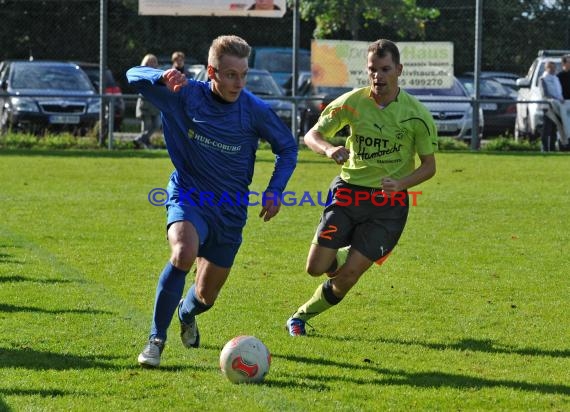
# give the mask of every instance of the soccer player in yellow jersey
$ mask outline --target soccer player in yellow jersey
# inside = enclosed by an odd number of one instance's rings
[[[369,45],[367,56],[367,69],[370,85],[344,94],[328,105],[313,128],[304,137],[305,144],[315,152],[326,156],[342,167],[340,175],[333,180],[330,187],[334,199],[324,210],[307,258],[306,270],[312,276],[328,275],[328,279],[318,287],[312,297],[295,311],[286,323],[290,336],[304,336],[306,321],[339,303],[360,278],[374,263],[382,264],[396,245],[405,227],[409,206],[408,189],[433,177],[436,171],[435,152],[437,148],[437,132],[431,114],[422,104],[399,87],[398,80],[403,68],[397,46],[389,40],[381,39]],[[335,146],[326,141],[347,125],[351,128],[345,146]],[[421,162],[415,166],[416,154]]]

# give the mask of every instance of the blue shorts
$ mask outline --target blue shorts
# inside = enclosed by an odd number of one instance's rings
[[[235,221],[229,222],[219,213],[219,209],[206,206],[193,205],[186,202],[182,202],[179,195],[180,189],[176,183],[170,180],[167,187],[168,197],[168,201],[166,205],[167,217],[167,231],[171,224],[181,221],[188,221],[194,226],[198,234],[199,242],[198,256],[204,258],[218,266],[228,268],[232,266],[242,241],[242,232],[245,221]]]

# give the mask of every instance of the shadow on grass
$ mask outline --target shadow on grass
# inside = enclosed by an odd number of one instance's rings
[[[355,384],[395,385],[407,386],[424,388],[445,387],[460,389],[478,390],[486,388],[509,388],[518,390],[548,394],[557,394],[570,395],[570,386],[564,385],[531,383],[520,381],[501,379],[489,379],[463,375],[440,372],[409,372],[402,370],[394,370],[375,366],[371,363],[357,364],[319,358],[312,358],[293,355],[283,356],[272,353],[272,358],[281,358],[289,361],[312,365],[327,366],[354,370],[358,369],[370,371],[383,376],[377,379],[361,378],[355,378],[349,372],[339,376],[311,374],[303,374],[303,379],[314,382],[336,380]]]
[[[85,396],[92,395],[86,392],[72,391],[65,391],[57,389],[20,389],[0,388],[0,411],[5,412],[11,412],[15,410],[8,405],[2,397],[5,396],[36,397],[38,396],[42,398],[52,398],[68,396],[78,396],[80,395]]]
[[[38,370],[51,370],[84,369],[96,368],[105,369],[122,369],[117,366],[108,362],[119,358],[118,357],[104,356],[82,356],[41,351],[28,348],[0,348],[0,368],[22,368]]]
[[[35,312],[39,313],[60,314],[70,313],[79,314],[95,314],[99,315],[102,314],[110,315],[114,315],[115,313],[108,311],[97,310],[91,309],[74,309],[52,310],[29,306],[19,306],[1,303],[0,304],[0,312],[12,313],[17,312]]]
[[[57,279],[49,279],[35,278],[26,276],[18,275],[11,275],[9,276],[0,276],[0,283],[23,282],[27,282],[47,284],[72,283],[72,280]],[[2,261],[0,258],[0,264]]]
[[[503,345],[489,339],[478,339],[466,338],[454,343],[438,343],[426,342],[415,340],[377,339],[350,338],[318,334],[317,336],[327,339],[336,340],[343,342],[350,340],[366,341],[372,343],[383,343],[414,346],[422,346],[430,349],[439,350],[448,350],[467,351],[491,353],[502,354],[511,354],[522,355],[541,356],[566,358],[570,357],[570,349],[552,350],[548,350],[537,348],[516,348]]]
[[[7,263],[22,264],[25,262],[18,260],[16,260],[13,255],[5,253],[0,253],[0,263]]]
[[[13,411],[3,400],[1,396],[0,397],[0,411],[11,412]],[[2,393],[0,390],[0,394]]]
[[[79,393],[76,391],[65,391],[57,389],[18,389],[0,388],[0,394],[7,396],[13,395],[16,396],[32,396],[49,397],[47,398],[66,396],[71,395],[75,396],[79,394],[87,395],[84,393]],[[4,411],[6,409],[1,409],[2,405],[0,400],[0,411]]]

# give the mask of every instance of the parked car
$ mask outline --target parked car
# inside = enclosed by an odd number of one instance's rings
[[[489,137],[507,134],[513,134],[516,120],[516,114],[517,110],[516,103],[516,98],[508,88],[493,78],[483,77],[479,79],[479,94],[481,99],[495,100],[498,102],[485,102],[480,104],[483,111],[484,121],[483,137]],[[458,78],[471,95],[474,96],[474,78],[471,76],[459,76]]]
[[[293,106],[292,102],[285,100],[279,100],[278,97],[285,97],[283,90],[277,84],[275,80],[267,70],[249,69],[246,84],[246,89],[253,93],[266,101],[279,117],[287,126],[291,127],[292,121]],[[269,97],[272,99],[267,99]]]
[[[470,94],[457,78],[453,78],[453,85],[449,88],[407,88],[406,91],[419,99],[431,113],[435,121],[439,136],[451,137],[463,140],[467,142],[471,140],[473,117],[473,110],[470,100]],[[479,127],[478,133],[481,138],[484,125],[484,120],[482,108],[480,106],[479,117]]]
[[[570,50],[540,50],[537,56],[531,65],[526,77],[517,79],[518,97],[517,114],[515,128],[515,138],[523,137],[536,138],[541,135],[543,120],[543,110],[547,105],[540,103],[523,103],[529,101],[537,101],[542,100],[540,88],[540,79],[544,71],[545,61],[553,61],[557,66],[557,72],[561,71],[561,57],[567,54],[570,54]]]
[[[480,71],[480,79],[493,79],[497,81],[509,89],[515,98],[518,90],[516,83],[517,79],[521,77],[517,74],[508,72],[496,71]],[[474,77],[474,72],[467,72],[462,75]]]
[[[303,72],[299,74],[299,81],[300,85],[297,95],[306,98],[300,106],[300,131],[303,136],[314,126],[322,112],[328,104],[338,97],[354,88],[350,87],[315,86],[311,81],[310,72]]]
[[[87,75],[78,65],[68,62],[46,61],[6,61],[1,64],[0,77],[0,132],[5,133],[9,130],[40,134],[46,131],[70,131],[76,134],[83,135],[96,124],[99,118],[100,106],[100,99],[95,97],[97,93]]]
[[[286,47],[255,47],[251,50],[249,65],[251,68],[267,70],[272,75],[279,86],[284,89],[285,94],[289,95],[291,91],[291,85],[293,53],[293,49]],[[311,71],[310,56],[310,51],[306,49],[298,49],[298,71]]]
[[[111,70],[108,67],[104,72],[104,93],[117,96],[114,100],[114,109],[115,113],[114,118],[114,129],[119,130],[125,116],[125,102],[123,98],[118,96],[122,96],[122,91],[115,79]],[[100,65],[96,63],[77,62],[76,64],[86,73],[94,86],[97,93],[99,93],[100,71]]]

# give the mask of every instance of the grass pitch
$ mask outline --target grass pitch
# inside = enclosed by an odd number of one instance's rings
[[[399,246],[383,266],[370,269],[340,305],[314,319],[307,338],[290,338],[284,330],[285,320],[323,281],[304,274],[305,257],[322,209],[311,205],[283,207],[276,219],[265,224],[257,216],[260,207],[252,207],[242,246],[231,275],[213,309],[199,317],[203,348],[188,351],[179,343],[177,325],[173,323],[160,370],[145,370],[135,363],[147,337],[157,277],[169,255],[164,231],[165,211],[148,203],[149,190],[164,187],[172,168],[166,153],[3,151],[0,160],[0,411],[231,411],[338,411],[431,410],[570,411],[570,297],[569,268],[570,171],[568,155],[438,153],[438,174],[416,189],[421,191]],[[218,367],[219,352],[228,339],[240,334],[256,335],[269,347],[274,361],[263,385],[232,385],[222,376]],[[304,150],[288,190],[299,193],[324,191],[339,169],[328,160]],[[251,191],[263,191],[274,164],[270,151],[260,151]]]

